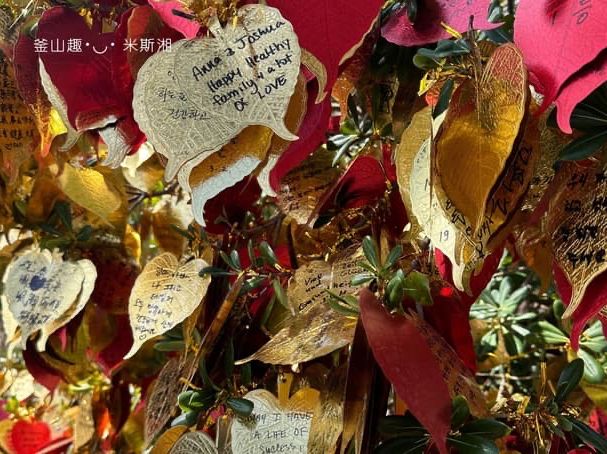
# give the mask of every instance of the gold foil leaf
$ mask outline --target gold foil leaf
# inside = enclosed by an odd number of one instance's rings
[[[172,448],[184,433],[188,432],[188,427],[184,425],[177,425],[163,432],[154,445],[150,453],[151,454],[169,454]]]
[[[302,388],[294,394],[285,406],[281,406],[277,398],[268,391],[261,389],[251,391],[243,397],[253,402],[254,406],[252,414],[247,418],[234,420],[231,428],[232,446],[232,452],[240,454],[256,454],[262,452],[269,452],[277,447],[291,453],[306,453],[313,411],[318,401],[318,391],[307,388]]]
[[[307,100],[308,98],[306,78],[300,73],[293,95],[290,100],[285,118],[285,124],[290,131],[298,131],[307,111]],[[283,151],[289,146],[290,142],[274,135],[271,142],[267,155],[266,160],[262,166],[258,171],[257,180],[263,192],[271,196],[277,196],[270,184],[270,173],[278,161]]]
[[[206,433],[199,431],[192,432],[189,432],[183,435],[171,449],[169,454],[217,454],[218,451],[213,440]]]
[[[181,381],[182,377],[189,381],[189,376],[192,365],[196,363],[195,359],[195,355],[190,355],[185,360],[176,357],[169,359],[160,372],[157,378],[150,387],[145,401],[144,434],[147,443],[151,442],[170,419],[178,407],[176,406],[178,395],[188,386]]]
[[[97,170],[90,168],[76,168],[69,164],[66,164],[57,179],[62,190],[72,201],[86,209],[105,221],[109,223],[111,215],[121,207],[122,203],[122,197],[118,188],[115,187],[110,178]]]
[[[554,258],[566,275],[572,287],[572,297],[563,317],[570,317],[580,304],[588,286],[595,277],[607,270],[607,203],[607,171],[603,171],[597,164],[585,166],[572,162],[565,162],[559,172],[559,188],[551,200],[548,213],[549,228],[552,233],[552,243]]]
[[[14,69],[0,49],[0,78],[2,113],[0,117],[0,155],[2,168],[12,181],[16,177],[19,167],[33,152],[39,136],[34,117],[19,94],[15,80]]]
[[[169,227],[173,225],[185,231],[193,220],[191,209],[188,203],[187,199],[180,199],[176,196],[167,196],[154,206],[152,213],[151,220],[152,230],[160,248],[164,251],[172,253],[180,257],[184,251],[187,242],[186,238],[174,229]]]
[[[469,221],[474,234],[481,227],[488,199],[512,151],[519,133],[520,125],[526,113],[527,97],[527,74],[522,55],[513,44],[507,44],[498,48],[493,54],[479,80],[466,80],[455,92],[436,140],[435,167],[437,177],[446,196],[452,203]]]
[[[69,309],[57,319],[44,325],[41,330],[40,335],[36,343],[38,351],[45,351],[46,343],[51,334],[52,334],[60,328],[68,323],[82,311],[87,303],[94,289],[95,283],[97,276],[97,271],[93,263],[88,260],[79,260],[77,264],[83,272],[84,278],[82,282],[81,290],[76,300]]]
[[[254,360],[260,361],[271,364],[281,364],[290,365],[308,361],[323,356],[347,345],[352,341],[356,324],[356,318],[343,315],[322,304],[317,303],[305,311],[295,316],[286,327],[281,330],[267,343],[252,355],[236,362],[236,364],[242,364]]]
[[[340,435],[342,431],[343,421],[343,414],[345,383],[345,367],[341,367],[334,372],[329,378],[327,385],[322,389],[319,397],[319,401],[313,415],[308,443],[308,454],[317,454],[334,453]]]
[[[195,259],[180,265],[178,259],[171,253],[163,253],[147,263],[142,272],[137,278],[133,287],[129,300],[129,318],[133,334],[134,342],[130,351],[125,355],[125,359],[134,355],[145,341],[162,334],[181,322],[195,310],[205,295],[211,279],[210,276],[200,277],[199,272],[208,265],[203,259]]]
[[[217,19],[212,20],[208,28],[214,36],[178,42],[170,52],[159,52],[148,59],[139,72],[135,86],[133,103],[135,119],[157,151],[168,158],[165,176],[170,181],[186,162],[193,160],[196,165],[219,149],[248,125],[261,125],[269,127],[278,135],[287,140],[297,139],[284,125],[285,112],[296,85],[300,66],[300,50],[297,38],[290,23],[283,18],[278,10],[264,5],[246,5],[238,10],[238,20],[222,29]]]
[[[21,329],[22,343],[24,347],[29,335],[58,320],[70,309],[82,291],[85,278],[88,279],[86,292],[97,275],[92,275],[94,267],[90,261],[70,262],[64,261],[60,253],[52,253],[46,249],[42,251],[32,251],[18,257],[10,264],[5,275],[5,284],[4,291],[10,310]]]
[[[196,220],[200,225],[205,226],[203,213],[206,202],[217,195],[223,190],[232,186],[253,172],[264,160],[272,139],[272,132],[269,128],[262,126],[249,126],[220,150],[210,156],[193,168],[191,174],[189,169],[190,163],[186,163],[179,172],[180,185],[185,188],[192,187],[192,209]],[[185,181],[181,179],[182,173]]]

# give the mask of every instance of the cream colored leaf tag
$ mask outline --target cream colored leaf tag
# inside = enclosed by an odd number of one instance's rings
[[[251,391],[243,397],[253,402],[254,406],[252,414],[247,418],[234,420],[231,428],[232,446],[232,452],[240,454],[255,454],[263,452],[287,452],[291,454],[307,454],[307,447],[313,411],[318,400],[318,391],[307,388],[303,388],[293,395],[284,407],[280,405],[278,399],[268,391],[260,389]]]
[[[239,9],[237,24],[221,28],[217,19],[208,26],[214,36],[178,42],[170,52],[160,52],[148,59],[139,72],[135,86],[133,103],[135,119],[157,151],[169,158],[164,176],[170,181],[186,162],[193,160],[196,165],[219,149],[248,125],[261,125],[269,127],[278,135],[287,140],[297,139],[284,125],[284,117],[298,77],[301,54],[297,37],[290,23],[283,18],[278,10],[264,5],[246,5]]]
[[[199,431],[189,432],[181,436],[169,452],[169,454],[217,454],[218,451],[213,440],[206,433]]]
[[[95,282],[97,277],[97,272],[93,263],[87,259],[76,262],[82,271],[84,276],[80,293],[77,299],[68,310],[57,319],[43,326],[39,337],[36,344],[37,351],[44,351],[48,338],[57,330],[68,323],[83,310],[91,295],[94,289]]]
[[[94,266],[87,260],[76,262],[69,262],[63,261],[61,253],[44,251],[32,251],[20,256],[10,264],[6,273],[5,294],[10,309],[21,329],[22,335],[22,345],[25,346],[27,339],[31,334],[61,318],[72,306],[82,291],[85,278],[84,266],[88,269]],[[85,265],[81,266],[82,261]]]
[[[152,260],[145,266],[141,274],[137,277],[129,299],[129,317],[134,340],[131,350],[125,355],[125,359],[134,355],[145,341],[162,334],[181,322],[195,310],[205,295],[210,281],[210,276],[200,277],[199,272],[208,265],[203,259],[194,259],[182,265],[172,253],[163,253]]]

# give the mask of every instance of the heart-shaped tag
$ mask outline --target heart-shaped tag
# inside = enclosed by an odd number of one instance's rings
[[[71,262],[63,261],[61,253],[46,250],[38,251],[34,250],[20,256],[10,264],[5,276],[5,295],[7,299],[9,308],[21,328],[22,344],[24,348],[29,335],[59,319],[68,311],[81,293],[86,272],[83,267],[95,266],[89,261],[83,259],[84,265],[79,262]]]
[[[51,440],[51,432],[49,426],[45,423],[41,421],[37,421],[29,422],[24,420],[20,420],[15,423],[11,430],[11,441],[16,454],[35,454]]]
[[[246,5],[238,10],[237,24],[222,29],[217,20],[208,26],[214,36],[175,43],[171,52],[160,52],[148,59],[139,72],[135,86],[133,106],[136,120],[156,150],[168,158],[165,176],[170,181],[186,162],[194,160],[190,168],[199,163],[218,150],[247,126],[252,125],[268,126],[279,136],[287,140],[298,139],[284,126],[284,117],[298,78],[301,52],[297,38],[290,23],[283,18],[278,10],[262,5]]]
[[[318,399],[318,391],[307,388],[303,388],[294,394],[283,408],[277,398],[268,391],[260,389],[249,392],[243,397],[253,402],[254,408],[250,417],[243,419],[235,419],[231,427],[232,447],[232,452],[240,454],[252,454],[262,452],[268,452],[277,453],[282,452],[307,454],[307,445],[314,408]]]
[[[163,253],[152,260],[147,264],[136,280],[129,299],[129,318],[134,340],[133,345],[129,352],[125,355],[125,359],[132,357],[146,341],[162,334],[181,322],[193,312],[200,303],[206,293],[210,280],[210,276],[200,277],[199,272],[209,265],[202,259],[194,259],[182,265],[172,253]]]

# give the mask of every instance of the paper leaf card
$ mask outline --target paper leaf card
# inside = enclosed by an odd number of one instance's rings
[[[297,139],[284,125],[284,117],[298,78],[301,53],[297,38],[290,23],[281,16],[278,10],[261,5],[247,5],[238,10],[238,23],[222,29],[217,20],[208,27],[214,36],[179,42],[174,45],[171,52],[161,52],[151,57],[141,69],[135,86],[133,106],[137,122],[157,151],[168,158],[165,176],[169,181],[187,161],[199,163],[218,150],[248,125],[267,125],[279,136],[287,140]]]
[[[199,272],[208,265],[201,259],[194,259],[182,265],[172,253],[163,253],[152,260],[147,264],[136,280],[129,301],[129,317],[134,339],[134,343],[130,351],[125,355],[125,359],[134,355],[145,341],[162,334],[181,322],[195,310],[205,295],[210,281],[210,277],[200,277]]]
[[[96,276],[91,276],[94,265],[89,261],[72,262],[64,261],[60,253],[44,250],[42,251],[32,251],[18,257],[10,264],[5,276],[5,294],[10,310],[21,328],[22,342],[24,347],[29,335],[60,319],[72,307],[83,289],[83,284],[87,279],[87,287],[85,291],[90,294],[89,284]]]

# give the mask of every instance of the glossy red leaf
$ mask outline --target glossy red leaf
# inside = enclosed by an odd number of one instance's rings
[[[556,116],[558,126],[564,132],[570,134],[572,130],[570,123],[571,116],[575,107],[596,89],[607,81],[607,53],[602,52],[597,59],[570,78],[563,86],[555,102],[557,107]]]
[[[391,17],[382,28],[382,36],[389,41],[400,46],[417,46],[436,42],[442,39],[448,39],[452,37],[441,24],[442,22],[461,33],[468,31],[470,20],[470,16],[474,16],[473,27],[482,30],[497,28],[499,24],[492,23],[487,20],[491,0],[425,0],[419,3],[419,10],[414,24],[409,20],[406,8],[402,8]]]
[[[308,84],[308,93],[307,110],[301,125],[297,131],[298,139],[290,144],[286,150],[281,155],[273,169],[271,170],[269,179],[272,189],[279,191],[281,179],[290,171],[296,167],[315,151],[318,146],[325,141],[329,121],[331,114],[331,103],[328,97],[319,104],[314,103],[318,90],[315,81]]]
[[[607,3],[584,0],[557,1],[551,0],[521,0],[517,8],[514,26],[514,39],[516,44],[523,53],[524,61],[530,72],[530,79],[537,91],[544,95],[542,110],[548,107],[556,98],[565,82],[585,65],[594,60],[601,51],[607,47],[607,27],[605,27],[605,18],[607,14]]]
[[[129,104],[122,98],[112,82],[111,71],[112,49],[123,44],[117,41],[114,33],[97,33],[88,27],[84,18],[69,8],[61,7],[53,7],[43,14],[38,25],[37,38],[48,42],[48,52],[42,52],[38,54],[53,83],[66,102],[68,119],[72,126],[79,131],[99,128],[116,121],[129,113]],[[81,52],[67,52],[70,39],[81,39]],[[61,51],[52,52],[53,48]]]
[[[383,0],[308,0],[304,1],[282,0],[267,0],[268,5],[279,9],[283,16],[292,23],[299,40],[300,46],[310,52],[325,66],[327,74],[327,84],[326,91],[330,92],[339,72],[339,65],[345,61],[362,42],[365,35],[369,32],[377,18],[383,4]]]
[[[451,402],[448,388],[442,377],[442,369],[423,335],[418,331],[413,323],[403,316],[390,315],[367,288],[360,292],[360,303],[361,317],[368,341],[377,362],[388,379],[393,385],[398,396],[403,399],[412,413],[429,432],[441,453],[447,453],[446,438],[450,428]]]
[[[165,24],[178,31],[187,39],[195,38],[201,28],[200,24],[195,20],[188,19],[173,13],[174,10],[180,11],[184,11],[182,3],[177,0],[165,1],[149,0],[149,3],[159,15]]]
[[[36,381],[52,392],[58,385],[62,379],[62,377],[59,372],[46,363],[37,351],[33,345],[29,345],[22,353],[26,368]]]
[[[571,318],[573,323],[570,335],[571,346],[574,350],[578,350],[580,337],[589,321],[598,315],[601,309],[607,305],[607,273],[603,273],[595,277],[588,287],[580,304],[573,313]],[[572,294],[572,288],[570,283],[565,274],[557,264],[553,262],[553,274],[555,283],[559,294],[564,304],[568,305],[571,300]]]
[[[246,178],[223,191],[208,201],[205,206],[204,216],[207,231],[213,233],[220,234],[230,231],[232,223],[241,223],[244,219],[245,214],[249,211],[253,210],[253,205],[261,197],[261,190],[255,179],[251,178]]]

